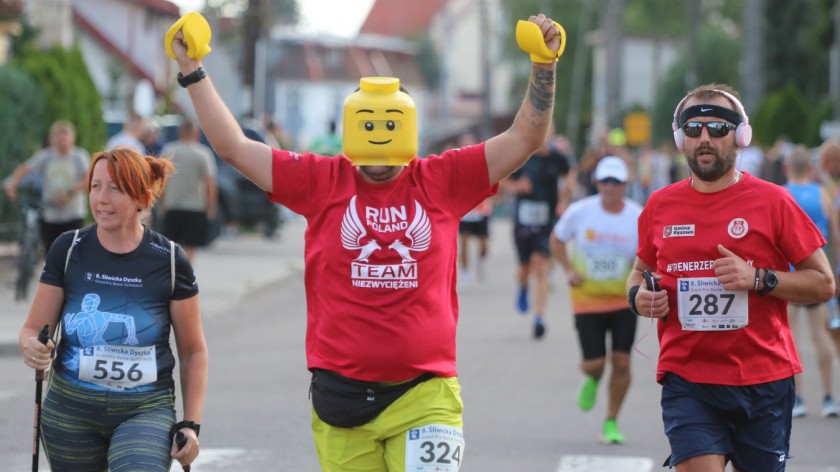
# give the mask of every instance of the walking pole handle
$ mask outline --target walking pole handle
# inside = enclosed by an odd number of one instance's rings
[[[178,431],[175,437],[176,444],[180,450],[184,445],[185,445],[187,441],[186,437],[182,431]],[[183,471],[188,472],[192,469],[190,465],[183,465],[182,467]]]
[[[38,472],[39,452],[41,405],[41,396],[42,384],[44,377],[44,370],[36,370],[35,376],[36,384],[35,407],[33,434],[32,463],[32,472]],[[38,341],[46,345],[49,338],[49,325],[47,324],[40,330],[38,337]]]
[[[38,337],[38,341],[44,345],[46,345],[49,339],[49,326],[47,323],[40,331]],[[44,378],[44,370],[36,370],[35,379],[37,381],[42,381]]]

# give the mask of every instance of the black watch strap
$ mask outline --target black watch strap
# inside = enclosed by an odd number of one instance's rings
[[[761,293],[768,293],[774,290],[778,283],[778,279],[774,271],[770,269],[764,269],[763,283],[764,285],[760,292]]]
[[[199,436],[200,432],[201,425],[189,420],[183,420],[173,425],[170,432],[170,436],[174,436],[181,429],[185,428],[189,428],[195,431],[197,437]]]
[[[192,84],[196,83],[203,79],[207,76],[206,70],[202,67],[200,67],[193,72],[185,76],[180,72],[177,75],[177,80],[180,86],[185,88]]]
[[[635,302],[636,295],[640,288],[640,285],[635,285],[630,288],[628,295],[628,304],[631,312],[637,315],[641,315],[640,314],[637,309]]]

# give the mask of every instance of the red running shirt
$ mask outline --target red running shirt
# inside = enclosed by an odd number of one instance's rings
[[[678,278],[714,277],[713,262],[721,256],[716,245],[722,245],[756,267],[773,269],[778,272],[790,270],[788,263],[796,265],[824,245],[825,241],[818,230],[784,188],[744,173],[741,181],[721,191],[709,194],[696,191],[684,180],[653,193],[638,221],[639,245],[637,256],[663,276],[660,285],[668,291],[670,311],[665,322],[657,322],[660,347],[657,380],[661,381],[667,372],[672,372],[692,382],[739,386],[756,384],[787,378],[802,371],[787,319],[786,302],[769,294],[762,296],[751,290],[746,293],[750,322],[741,329],[718,331],[695,331],[683,330],[678,317]]]
[[[490,187],[483,143],[411,161],[396,180],[383,184],[373,184],[365,181],[347,158],[292,153],[275,149],[273,153],[273,194],[268,197],[306,218],[305,279],[308,317],[306,343],[308,368],[328,369],[357,380],[398,383],[429,371],[443,377],[457,376],[455,343],[458,307],[456,291],[457,230],[461,217],[487,197],[495,193],[497,186]]]

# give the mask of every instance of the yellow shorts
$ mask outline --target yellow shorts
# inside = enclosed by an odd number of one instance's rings
[[[415,472],[458,472],[464,449],[462,410],[463,405],[460,395],[460,386],[456,377],[445,378],[435,377],[414,387],[393,403],[372,421],[361,426],[350,428],[335,427],[322,422],[312,409],[312,424],[313,434],[322,471],[329,472],[374,472],[411,470]]]

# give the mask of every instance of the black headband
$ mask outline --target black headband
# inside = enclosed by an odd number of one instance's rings
[[[738,113],[728,108],[715,105],[702,104],[704,105],[695,105],[687,108],[679,115],[678,126],[681,126],[690,119],[699,116],[714,117],[723,119],[736,125],[740,124],[744,121],[742,116]]]

